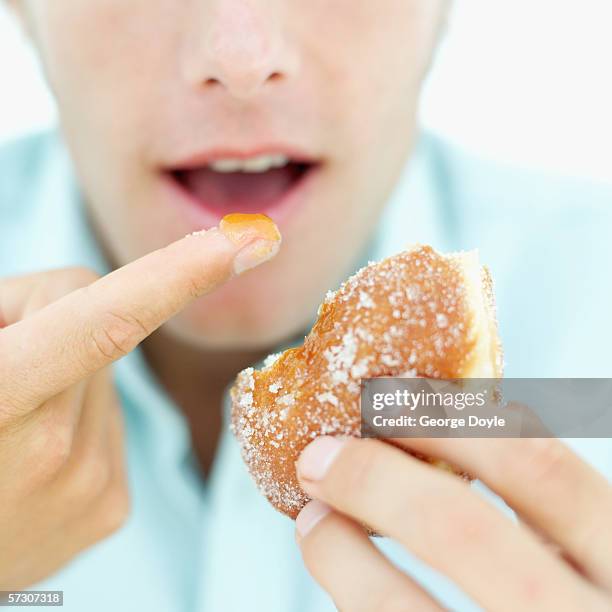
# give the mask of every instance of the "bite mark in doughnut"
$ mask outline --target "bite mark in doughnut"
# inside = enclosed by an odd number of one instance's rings
[[[417,246],[407,251],[365,267],[345,282],[337,292],[329,292],[319,310],[317,321],[301,346],[269,357],[260,371],[249,368],[240,373],[231,392],[233,406],[231,428],[238,440],[243,457],[259,489],[278,510],[294,519],[309,499],[298,484],[295,463],[306,445],[320,435],[360,436],[360,379],[382,376],[418,376],[447,379],[501,377],[503,366],[502,350],[497,330],[492,280],[488,270],[480,265],[476,251],[444,255],[427,246]],[[414,454],[419,458],[442,468],[458,472],[443,462]]]

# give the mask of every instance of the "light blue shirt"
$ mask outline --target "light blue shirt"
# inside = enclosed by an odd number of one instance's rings
[[[151,373],[138,349],[114,365],[116,381],[126,419],[129,476],[132,499],[131,517],[119,532],[85,552],[37,588],[64,590],[66,611],[82,612],[133,611],[309,612],[335,609],[328,597],[306,573],[294,540],[294,523],[274,511],[254,487],[227,427],[210,479],[203,485],[193,466],[187,424]],[[612,187],[562,179],[544,178],[530,172],[504,169],[468,157],[430,136],[423,137],[386,210],[380,226],[374,259],[396,252],[415,242],[428,243],[445,251],[477,247],[496,280],[499,319],[505,350],[508,376],[541,376],[612,377],[610,314],[612,310]],[[86,265],[103,274],[108,269],[88,227],[67,153],[59,138],[52,134],[26,139],[0,150],[0,276],[71,265]],[[376,543],[431,590],[449,609],[466,611],[479,609],[454,586],[386,539]],[[609,478],[612,473],[612,443],[608,440],[574,440],[571,445]]]

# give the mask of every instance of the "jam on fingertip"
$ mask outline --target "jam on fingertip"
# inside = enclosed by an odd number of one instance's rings
[[[222,233],[235,244],[239,244],[248,239],[259,238],[272,242],[280,242],[281,235],[275,223],[268,216],[261,214],[232,213],[224,216],[219,225],[219,228]]]

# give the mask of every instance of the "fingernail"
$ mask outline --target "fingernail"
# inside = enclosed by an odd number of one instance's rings
[[[317,438],[306,447],[300,456],[297,464],[299,476],[307,480],[318,481],[323,479],[340,451],[346,443],[346,439],[327,436]]]
[[[269,260],[278,253],[281,237],[279,230],[270,218],[261,214],[231,214],[224,216],[219,225],[219,230],[233,243],[242,248],[235,257],[233,266],[235,274],[241,274]]]
[[[244,248],[235,256],[233,264],[234,273],[238,275],[259,265],[273,258],[279,251],[279,242],[272,242],[268,240],[258,239]]]
[[[326,515],[330,513],[331,508],[325,504],[317,500],[313,500],[304,507],[298,515],[295,522],[298,536],[298,540],[305,537]]]

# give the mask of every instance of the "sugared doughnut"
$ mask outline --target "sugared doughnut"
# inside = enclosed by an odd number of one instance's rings
[[[277,509],[294,518],[309,499],[300,487],[296,475],[295,462],[307,444],[319,435],[360,435],[360,378],[409,375],[436,378],[499,378],[502,374],[502,351],[498,336],[491,276],[487,269],[479,264],[477,252],[444,255],[427,246],[417,246],[396,256],[366,266],[345,282],[337,292],[328,294],[319,311],[317,321],[302,346],[268,358],[262,370],[247,369],[240,373],[232,390],[232,429],[240,444],[242,455],[259,489]],[[434,459],[419,457],[449,470],[447,465]]]

